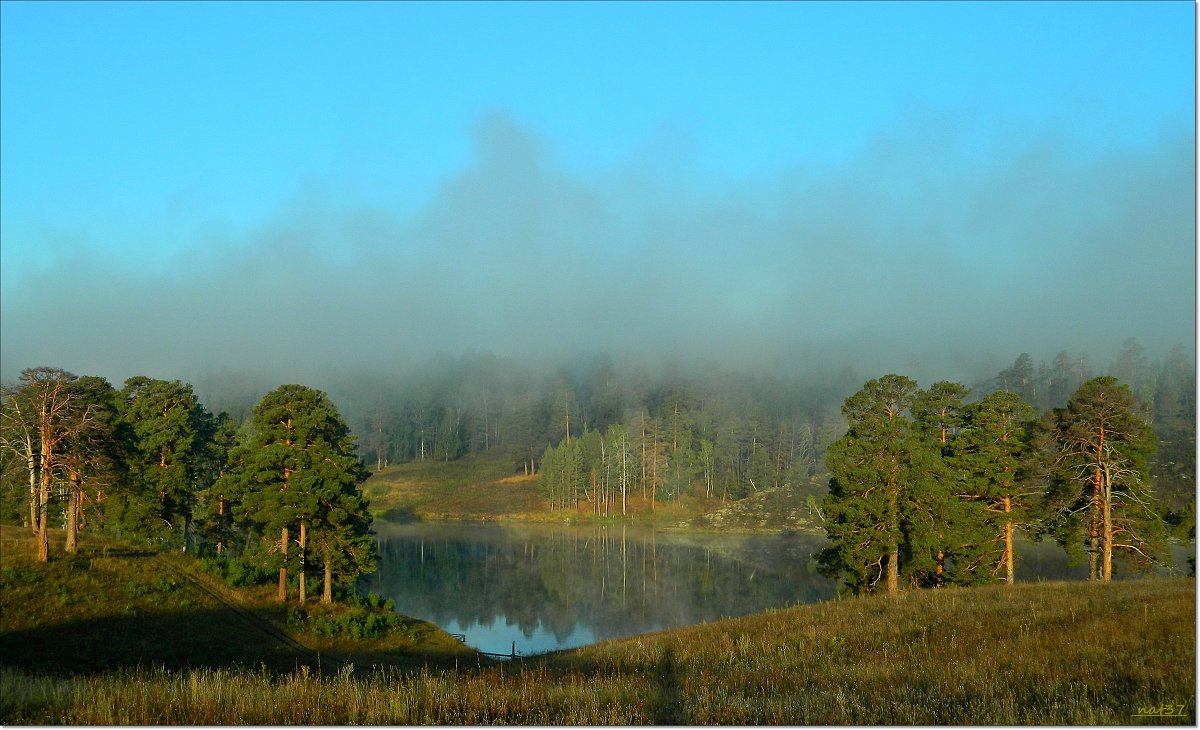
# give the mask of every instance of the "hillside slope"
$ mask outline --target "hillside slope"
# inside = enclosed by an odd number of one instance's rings
[[[196,559],[90,536],[83,538],[76,556],[56,555],[48,565],[33,561],[27,529],[0,524],[0,665],[53,674],[80,674],[126,667],[259,667],[286,672],[301,666],[334,668],[345,662],[395,665],[436,663],[475,656],[474,652],[428,622],[410,619],[389,640],[367,642],[333,639],[288,626],[289,613],[296,601],[283,605],[274,600],[274,586],[231,589],[213,576],[200,571]],[[314,616],[334,617],[351,609],[341,604],[325,607],[310,599],[305,610]]]
[[[66,679],[38,676],[27,670],[0,666],[0,723],[243,725],[446,724],[626,725],[630,724],[1069,725],[1195,724],[1195,582],[1190,579],[1143,579],[1107,584],[1059,582],[926,591],[791,607],[746,617],[612,641],[590,647],[495,665],[477,659],[415,670],[392,667],[369,673],[304,667],[284,677],[251,669],[128,670]],[[195,630],[192,624],[174,621],[161,640],[174,641]],[[225,634],[212,639],[237,644],[243,637]]]

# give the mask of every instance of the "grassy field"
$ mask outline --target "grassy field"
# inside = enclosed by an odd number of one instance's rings
[[[500,455],[485,453],[468,455],[458,460],[447,462],[432,460],[394,465],[374,473],[363,487],[377,516],[400,520],[409,519],[491,520],[572,523],[617,520],[621,517],[596,515],[590,502],[582,504],[578,510],[553,510],[538,496],[536,475],[514,473],[511,459]],[[627,495],[627,519],[639,522],[652,522],[659,526],[751,531],[799,530],[810,527],[802,499],[785,490],[768,490],[741,502],[686,496],[670,502],[659,501],[653,504],[638,492]]]
[[[364,485],[364,491],[371,501],[371,509],[377,515],[395,519],[413,518],[434,519],[443,518],[466,519],[534,519],[546,511],[537,493],[537,477],[513,473],[509,459],[490,454],[471,454],[455,461],[445,462],[433,460],[407,463],[388,467],[373,474]]]
[[[400,666],[453,665],[456,660],[471,660],[476,654],[430,623],[407,619],[383,641],[355,641],[342,636],[332,637],[311,630],[319,618],[334,619],[354,610],[343,602],[326,607],[311,598],[304,608],[310,620],[297,623],[295,606],[275,601],[275,586],[232,589],[213,576],[200,571],[197,559],[89,536],[82,539],[78,555],[57,554],[49,564],[37,564],[32,558],[31,542],[24,528],[0,525],[0,663],[27,671],[54,674],[87,674],[125,667],[160,666],[171,669],[240,666],[288,673],[302,665],[338,667],[346,661]]]
[[[22,554],[23,536],[6,527],[0,533],[0,723],[13,724],[593,724],[1195,724],[1195,585],[1192,579],[1146,579],[1109,584],[1053,583],[930,591],[794,607],[508,663],[490,663],[427,625],[412,621],[379,643],[338,641],[287,631],[269,590],[213,594],[198,587],[190,559],[92,542],[80,556],[39,567]],[[1142,716],[1182,707],[1182,717]]]

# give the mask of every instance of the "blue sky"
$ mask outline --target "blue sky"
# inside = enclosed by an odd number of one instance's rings
[[[363,210],[389,221],[388,255],[411,256],[424,245],[418,233],[455,194],[525,144],[554,189],[583,188],[614,218],[690,219],[682,200],[707,208],[732,196],[767,217],[790,207],[785,191],[827,178],[852,186],[861,176],[926,195],[928,180],[974,180],[967,167],[1002,178],[1015,159],[1039,148],[1060,156],[1054,175],[1184,156],[1182,179],[1194,178],[1195,6],[1190,2],[948,3],[37,3],[0,3],[0,232],[5,324],[11,323],[55,268],[91,268],[103,281],[148,282],[195,266],[201,252],[219,249],[234,257],[256,250],[300,210],[334,231],[305,243],[317,256],[339,258]],[[953,247],[964,265],[1001,266],[983,234]],[[9,339],[5,376],[20,357],[54,357],[57,351]],[[611,190],[634,178],[658,192],[620,202]],[[1178,242],[1190,222],[1183,219],[1168,235],[1180,261],[1195,257]],[[215,261],[206,288],[240,286]],[[1041,266],[1018,252],[1012,270]],[[721,256],[727,249],[714,243],[694,256]],[[615,231],[601,245],[625,246]],[[955,226],[940,219],[921,226]]]

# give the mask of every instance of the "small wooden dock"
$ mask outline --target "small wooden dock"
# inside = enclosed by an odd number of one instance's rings
[[[518,655],[515,648],[515,641],[513,641],[511,650],[509,654],[490,652],[478,650],[480,654],[491,657],[507,659],[515,659]],[[450,635],[465,645],[466,639],[465,634],[459,633],[450,633]]]

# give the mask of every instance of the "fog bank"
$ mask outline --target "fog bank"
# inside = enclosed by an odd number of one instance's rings
[[[544,363],[586,352],[606,352],[619,362],[694,363],[773,371],[851,366],[865,376],[890,371],[961,380],[1008,363],[1022,350],[1044,358],[1063,348],[1105,358],[1130,336],[1154,352],[1195,344],[1195,148],[1189,133],[1164,133],[1154,146],[1090,149],[1058,134],[994,136],[983,151],[967,131],[927,118],[880,136],[849,163],[833,167],[795,163],[768,177],[733,184],[703,176],[681,148],[640,150],[610,169],[579,172],[558,163],[553,144],[501,112],[482,117],[471,131],[474,163],[446,181],[414,216],[409,201],[367,206],[313,180],[278,215],[251,231],[231,231],[214,222],[165,265],[109,260],[103,232],[65,232],[48,265],[3,289],[0,371],[11,379],[25,366],[53,365],[119,382],[133,374],[184,378],[224,370],[266,373],[275,382],[301,380],[332,368],[388,369],[443,353],[474,349]]]

